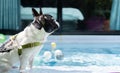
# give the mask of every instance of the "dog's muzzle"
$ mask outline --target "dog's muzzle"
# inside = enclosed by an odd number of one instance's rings
[[[56,20],[55,22],[56,26],[54,27],[56,30],[59,29],[60,26],[58,22]]]
[[[50,33],[57,30],[60,26],[58,22],[55,20],[54,20],[50,22],[46,21],[45,22],[44,28],[47,33]]]

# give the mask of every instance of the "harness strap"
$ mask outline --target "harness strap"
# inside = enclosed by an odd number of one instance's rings
[[[31,48],[36,47],[42,44],[43,43],[38,42],[34,42],[25,44],[23,45],[19,45],[17,41],[16,42],[19,47],[18,49],[18,53],[19,57],[22,53],[22,50],[27,48]],[[15,35],[10,38],[12,42],[15,40],[18,34]]]
[[[21,48],[18,48],[18,55],[21,55],[22,54],[22,50],[27,48],[31,48],[36,47],[42,44],[39,42],[32,42],[34,43],[29,43],[22,45],[21,44]]]

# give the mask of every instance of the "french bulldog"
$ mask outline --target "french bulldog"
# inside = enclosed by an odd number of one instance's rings
[[[40,12],[38,12],[33,8],[32,7],[32,11],[34,19],[33,20],[24,30],[17,34],[13,36],[0,46],[0,73],[6,73],[15,65],[13,64],[20,63],[19,69],[20,71],[20,73],[26,73],[25,70],[29,67],[31,69],[33,65],[32,66],[33,62],[35,55],[36,55],[40,52],[43,46],[46,41],[48,36],[55,31],[60,27],[59,24],[51,15],[47,14],[43,14],[42,10],[40,7]]]

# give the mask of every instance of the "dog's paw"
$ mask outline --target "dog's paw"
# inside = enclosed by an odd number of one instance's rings
[[[26,70],[20,70],[20,73],[30,73]]]
[[[27,67],[26,69],[22,69],[21,68],[20,73],[31,73],[31,68]]]

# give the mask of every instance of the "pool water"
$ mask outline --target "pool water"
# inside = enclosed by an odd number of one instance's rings
[[[39,55],[36,56],[34,61],[34,65],[33,69],[29,70],[25,70],[27,71],[25,73],[29,72],[30,73],[120,73],[120,40],[120,36],[118,35],[51,35],[53,36],[49,36],[48,39],[43,48],[40,52]],[[58,49],[62,51],[64,55],[64,58],[61,60],[57,60],[53,57],[47,61],[44,61],[43,59],[43,55],[45,51],[51,51],[51,42],[56,42],[57,46],[56,49]],[[8,73],[19,73],[19,69],[14,68]]]
[[[87,39],[88,41],[84,42],[83,41],[81,42],[77,42],[82,40],[79,39],[82,37],[79,38],[75,36],[70,38],[72,40],[65,39],[63,38],[67,38],[66,37],[62,37],[64,40],[64,41],[57,40],[60,38],[51,37],[47,40],[50,40],[46,43],[45,44],[39,55],[35,58],[34,65],[37,66],[120,66],[120,45],[119,45],[120,43],[118,42],[119,40],[118,38],[114,39],[116,38],[108,39],[109,37],[107,36],[105,39],[105,36],[103,40],[103,38],[94,36],[91,38],[93,39],[89,38],[92,40],[90,43],[90,40],[88,40],[88,38]],[[45,51],[51,51],[51,45],[50,45],[52,41],[56,41],[57,47],[56,49],[60,49],[64,54],[64,56],[63,60],[57,60],[53,58],[52,58],[47,62],[40,61],[42,60],[42,56]],[[114,41],[116,40],[118,39],[118,41]],[[94,41],[93,38],[93,37],[94,37]],[[105,40],[106,39],[107,37],[107,40]],[[68,37],[70,36],[66,36]],[[76,37],[76,41],[75,39]]]

